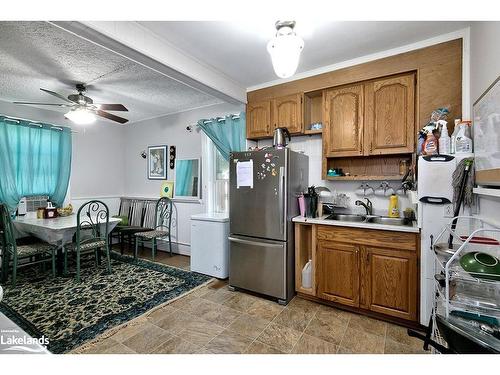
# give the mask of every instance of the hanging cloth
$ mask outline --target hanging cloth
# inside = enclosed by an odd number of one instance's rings
[[[20,120],[14,120],[0,115],[0,201],[6,205],[11,213],[15,212],[19,201],[22,197],[38,195],[47,195],[52,202],[59,206],[62,205],[67,192],[71,170],[72,141],[71,134],[71,129],[66,127],[56,127],[50,124],[36,123]]]
[[[225,160],[229,161],[230,152],[235,151],[245,151],[245,146],[246,136],[245,113],[241,112],[238,119],[238,116],[229,115],[222,118],[216,118],[208,120],[199,120],[198,125],[203,131],[213,142]]]

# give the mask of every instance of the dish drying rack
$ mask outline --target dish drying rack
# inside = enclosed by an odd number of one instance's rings
[[[444,289],[441,282],[436,279],[436,290],[437,302],[441,302],[445,314],[448,318],[451,310],[461,310],[481,314],[491,314],[500,319],[500,281],[489,279],[483,277],[499,278],[497,274],[483,274],[482,278],[474,276],[464,270],[459,263],[460,258],[467,253],[475,251],[489,254],[497,258],[500,258],[500,243],[496,237],[500,237],[500,226],[477,217],[465,216],[459,216],[452,219],[437,236],[432,247],[436,258],[436,275],[444,274]],[[469,228],[469,235],[459,235],[457,227],[464,228]],[[452,238],[452,248],[449,247],[448,238]],[[469,222],[469,226],[463,225],[463,221]]]
[[[500,259],[500,226],[480,218],[469,216],[456,216],[446,225],[433,242],[432,248],[435,256],[435,302],[432,317],[432,338],[438,343],[446,347],[446,342],[442,339],[436,324],[436,314],[448,318],[453,314],[462,317],[473,317],[500,321],[500,278],[495,274],[481,274],[483,277],[478,277],[465,271],[460,264],[460,258],[464,255],[471,252],[479,252],[488,254]],[[463,231],[469,235],[460,235],[459,231]],[[484,278],[486,277],[498,278],[496,280]]]

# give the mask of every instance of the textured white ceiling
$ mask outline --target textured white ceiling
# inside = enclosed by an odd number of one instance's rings
[[[133,62],[110,51],[58,28],[46,22],[0,22],[0,100],[9,101],[29,101],[51,103],[62,103],[57,98],[42,92],[39,88],[44,88],[60,93],[65,96],[74,92],[75,83],[84,83],[88,85],[87,95],[97,103],[120,103],[126,106],[130,112],[111,112],[129,119],[132,122],[222,102],[216,98]],[[40,107],[64,113],[68,110],[55,107]]]
[[[139,22],[146,28],[173,44],[195,58],[208,64],[246,87],[262,84],[276,79],[266,47],[267,43],[275,34],[274,23],[262,20],[255,20],[250,23],[238,20],[237,22],[227,22],[213,21]],[[468,22],[422,22],[418,21],[404,22],[389,21],[385,22],[354,21],[350,22],[297,20],[296,32],[304,38],[305,45],[297,72],[303,72],[355,58],[409,44],[466,27]]]

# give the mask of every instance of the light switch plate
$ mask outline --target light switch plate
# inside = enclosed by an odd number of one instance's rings
[[[444,212],[443,216],[449,218],[453,218],[454,216],[454,211],[453,204],[451,203],[444,205]]]

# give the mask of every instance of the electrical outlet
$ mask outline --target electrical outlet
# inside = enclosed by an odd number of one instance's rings
[[[450,218],[454,217],[454,211],[453,204],[451,203],[449,204],[445,204],[444,207],[444,217]]]

